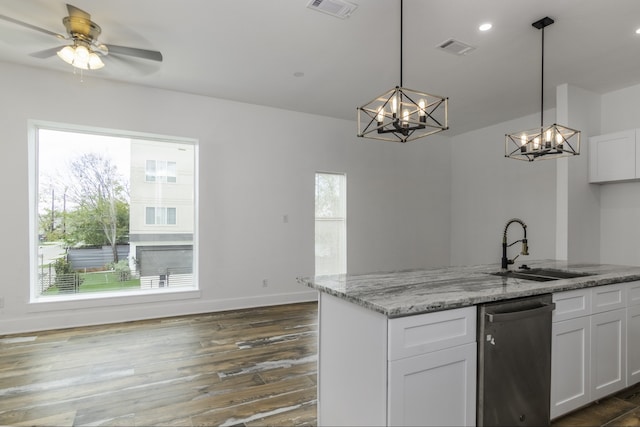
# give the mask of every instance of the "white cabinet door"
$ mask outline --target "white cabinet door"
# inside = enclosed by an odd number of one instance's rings
[[[596,400],[626,387],[626,308],[597,314],[591,315],[591,399]]]
[[[476,415],[476,342],[460,346],[389,362],[388,426],[465,426],[475,425]]]
[[[640,305],[629,306],[627,310],[627,386],[630,386],[640,381]]]
[[[591,335],[590,328],[590,316],[585,316],[552,324],[552,365],[551,388],[551,403],[550,414],[552,419],[591,402],[589,369],[590,363],[590,351],[589,353]]]
[[[637,177],[636,168],[636,160],[638,153],[636,153],[636,131],[632,129],[627,131],[604,135],[596,136],[589,138],[589,182],[593,183],[635,179]]]

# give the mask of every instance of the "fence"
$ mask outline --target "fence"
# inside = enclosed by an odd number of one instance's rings
[[[39,273],[39,286],[40,294],[54,293],[56,289],[58,294],[64,294],[86,292],[132,290],[185,287],[193,287],[193,274],[189,271],[183,271],[179,269],[166,269],[163,274],[141,276],[133,272],[121,272],[112,270],[84,273],[77,272],[57,275],[52,267],[47,267]]]
[[[75,270],[101,268],[110,263],[113,262],[113,254],[111,246],[104,246],[99,248],[68,248],[68,259]],[[129,256],[129,245],[117,245],[118,260],[126,260]]]

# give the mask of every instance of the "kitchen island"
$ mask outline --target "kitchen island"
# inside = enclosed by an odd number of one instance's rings
[[[300,283],[319,290],[319,355],[318,420],[321,425],[475,425],[476,406],[476,306],[483,303],[553,293],[555,304],[552,355],[552,416],[556,416],[601,397],[603,393],[628,385],[640,371],[632,367],[640,362],[640,308],[640,290],[640,267],[593,264],[570,264],[560,261],[527,262],[530,268],[554,269],[590,275],[543,282],[493,275],[500,270],[500,265],[465,266],[352,275],[323,276],[297,279]],[[601,366],[596,363],[599,357],[611,362],[613,353],[618,354],[616,366]],[[617,351],[603,351],[599,343],[618,346]],[[606,314],[607,320],[600,329],[599,317]],[[618,382],[608,378],[618,376]],[[600,336],[609,329],[611,334]]]

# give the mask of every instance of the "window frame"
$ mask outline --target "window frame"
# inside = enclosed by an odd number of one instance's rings
[[[28,182],[29,204],[29,272],[28,289],[24,290],[26,299],[29,303],[29,312],[62,310],[91,307],[114,306],[139,303],[200,298],[199,273],[199,163],[199,140],[192,138],[175,136],[81,125],[68,123],[29,119],[27,125]],[[40,165],[38,156],[39,146],[38,138],[40,129],[65,132],[173,143],[184,144],[193,147],[193,237],[192,241],[193,259],[193,286],[183,287],[120,291],[78,293],[61,296],[44,296],[37,293],[38,269],[39,221],[38,215],[39,199],[39,183]]]
[[[338,249],[340,253],[340,258],[338,262],[343,266],[342,271],[328,274],[346,274],[348,270],[347,247],[348,243],[347,234],[348,209],[347,211],[347,174],[343,172],[338,172],[316,171],[314,175],[314,274],[317,275],[317,256],[315,252],[317,242],[316,241],[316,232],[318,222],[328,222],[341,223],[342,230],[342,234],[344,242],[342,246]],[[343,216],[319,217],[315,213],[317,198],[317,185],[318,175],[332,175],[341,177],[342,185],[341,191],[340,206]]]
[[[145,182],[150,183],[163,183],[173,184],[177,183],[177,162],[173,161],[163,160],[146,159],[145,162]],[[164,169],[161,169],[167,173],[159,174],[158,171],[161,170],[158,166],[159,162],[164,164]],[[152,161],[154,166],[153,170],[153,174],[149,174],[149,165]],[[173,165],[173,172],[171,175],[170,172],[169,165]]]
[[[152,206],[145,206],[145,225],[152,226],[177,226],[177,207]],[[153,213],[154,222],[149,224],[148,220],[149,216],[148,217],[149,209],[154,209],[154,215]],[[161,216],[164,218],[164,222],[157,222],[158,214],[158,210],[164,210],[164,214]],[[169,215],[169,210],[173,210],[174,214],[174,222],[172,223],[168,222]]]

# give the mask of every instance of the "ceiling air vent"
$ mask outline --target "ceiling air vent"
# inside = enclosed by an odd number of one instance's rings
[[[321,12],[343,19],[348,18],[353,11],[357,8],[357,5],[343,0],[312,0],[308,3],[307,7],[313,10]]]
[[[467,44],[453,39],[450,39],[437,46],[440,50],[456,55],[465,55],[476,49],[476,48]]]

